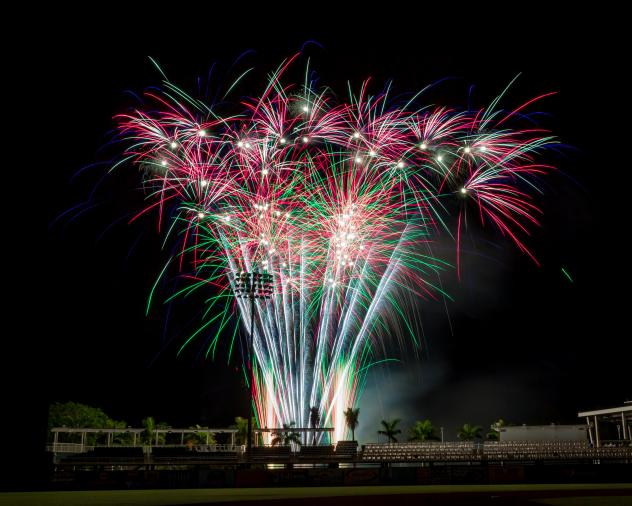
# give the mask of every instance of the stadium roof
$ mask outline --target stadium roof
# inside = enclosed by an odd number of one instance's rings
[[[625,412],[632,412],[632,406],[623,406],[616,408],[612,408],[597,410],[581,412],[578,413],[578,417],[595,416],[614,414],[619,414]]]

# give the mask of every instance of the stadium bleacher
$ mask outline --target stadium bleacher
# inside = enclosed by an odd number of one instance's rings
[[[144,456],[142,447],[97,447],[87,452],[74,454],[64,458],[63,461],[68,462],[133,462],[143,462]]]
[[[529,442],[520,441],[444,442],[369,443],[362,446],[362,451],[358,452],[357,441],[338,441],[337,445],[306,445],[295,448],[288,446],[261,446],[252,448],[250,456],[244,454],[241,447],[229,445],[210,445],[154,447],[146,455],[142,447],[96,447],[86,452],[61,457],[60,462],[73,465],[113,464],[117,465],[160,464],[188,464],[222,462],[237,462],[244,458],[256,462],[289,464],[296,461],[311,462],[358,461],[368,463],[461,462],[501,462],[510,461],[519,462],[580,460],[585,461],[632,461],[632,446],[607,446],[595,448],[583,441],[551,441]]]
[[[459,461],[531,461],[575,459],[632,459],[632,447],[608,447],[592,448],[586,442],[578,441],[515,442],[445,442],[441,443],[431,442],[407,443],[369,444],[363,446],[362,460],[366,462],[393,462],[438,461],[450,462]]]
[[[291,447],[289,446],[254,446],[252,448],[250,456],[253,461],[286,462],[289,461],[292,454]]]
[[[335,449],[335,456],[339,458],[351,459],[356,458],[358,445],[357,441],[349,441],[341,440],[337,442]]]
[[[155,463],[176,462],[189,462],[212,461],[236,461],[238,457],[237,451],[212,451],[215,449],[211,446],[202,445],[190,448],[186,446],[166,447],[154,447],[152,450],[152,459]]]
[[[298,454],[298,459],[313,459],[315,460],[328,459],[334,456],[334,449],[333,445],[324,445],[320,446],[316,445],[305,445],[300,447],[300,451]]]
[[[431,442],[411,442],[407,443],[363,444],[362,460],[369,462],[386,462],[384,461],[395,462],[426,461],[434,460],[449,461],[473,461],[480,460],[481,456],[473,442],[449,442],[445,443]]]

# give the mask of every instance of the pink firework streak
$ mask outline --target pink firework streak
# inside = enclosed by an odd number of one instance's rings
[[[142,213],[157,210],[160,230],[179,244],[179,268],[190,282],[183,294],[211,286],[207,320],[182,346],[200,335],[212,333],[208,353],[214,353],[219,337],[230,324],[235,307],[245,323],[250,321],[250,305],[233,296],[235,274],[245,271],[269,272],[273,278],[273,296],[255,304],[253,395],[259,425],[276,428],[291,422],[308,427],[310,408],[317,407],[323,424],[335,427],[334,441],[345,437],[344,410],[357,404],[370,367],[385,358],[385,336],[403,346],[410,330],[403,299],[438,296],[438,273],[449,265],[429,252],[433,235],[446,231],[457,240],[457,268],[466,212],[498,230],[535,261],[524,241],[540,212],[533,200],[536,180],[553,169],[536,160],[556,140],[542,129],[510,129],[532,100],[509,113],[496,109],[497,99],[488,110],[461,111],[445,108],[389,107],[386,95],[369,96],[366,82],[358,95],[341,104],[332,94],[306,86],[282,86],[281,78],[293,57],[274,73],[260,98],[240,101],[238,114],[226,116],[165,81],[164,92],[147,93],[149,107],[117,117],[121,134],[129,143],[125,158],[143,167],[149,206]]]

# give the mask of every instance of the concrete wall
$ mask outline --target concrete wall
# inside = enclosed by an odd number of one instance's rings
[[[502,428],[500,434],[500,441],[587,441],[587,427],[584,425],[557,425],[535,426],[524,426],[515,426]]]

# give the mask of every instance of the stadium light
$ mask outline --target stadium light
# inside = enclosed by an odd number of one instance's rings
[[[254,371],[253,367],[254,345],[254,325],[255,303],[255,299],[267,299],[271,297],[273,290],[273,279],[272,275],[268,273],[240,271],[234,275],[234,285],[236,297],[249,299],[251,303],[250,306],[250,326],[249,347],[248,351],[249,355],[249,365],[251,376],[250,389],[251,387],[250,405],[248,412],[248,428],[247,451],[249,457],[251,455],[252,447],[252,422],[254,402]]]

